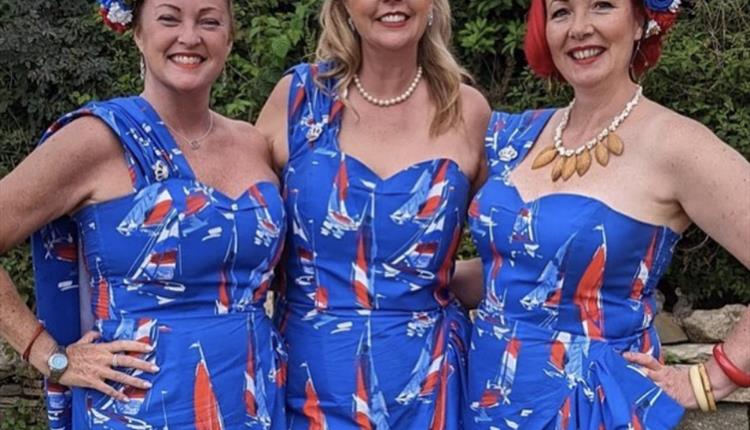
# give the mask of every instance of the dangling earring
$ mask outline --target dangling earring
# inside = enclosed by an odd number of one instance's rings
[[[348,25],[351,30],[356,33],[356,30],[352,19],[350,15],[347,20]]]
[[[430,10],[427,17],[427,23],[428,27],[432,27],[432,26],[434,22],[434,13],[433,9],[430,9]]]
[[[639,82],[638,76],[636,75],[634,65],[637,58],[640,53],[640,49],[642,38],[637,40],[636,46],[630,61],[629,70],[629,76],[631,80],[635,83]]]
[[[144,81],[145,80],[146,68],[144,59],[141,55],[140,59],[140,63],[139,67],[140,73],[140,77],[141,81]]]

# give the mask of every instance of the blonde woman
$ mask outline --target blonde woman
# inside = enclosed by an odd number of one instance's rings
[[[280,322],[289,346],[288,413],[290,428],[381,429],[457,429],[469,324],[447,289],[470,195],[483,176],[483,134],[491,111],[481,94],[460,82],[467,76],[449,52],[451,16],[448,0],[326,0],[321,11],[322,35],[318,46],[316,63],[296,66],[276,87],[259,118],[258,126],[272,143],[275,162],[284,175],[289,231],[287,239],[286,290]]]

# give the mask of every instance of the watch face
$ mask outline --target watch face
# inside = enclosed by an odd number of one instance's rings
[[[57,370],[58,369],[64,369],[68,366],[68,361],[67,357],[63,354],[55,353],[50,358],[48,363],[51,369]]]

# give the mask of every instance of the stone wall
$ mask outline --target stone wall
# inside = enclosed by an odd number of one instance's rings
[[[667,362],[672,364],[689,365],[705,361],[711,357],[713,346],[726,337],[729,331],[739,320],[746,307],[742,305],[729,305],[717,310],[697,310],[677,316],[664,312],[658,314],[655,321],[663,346]],[[718,412],[712,414],[689,410],[678,430],[750,430],[750,388],[737,391],[718,404]]]

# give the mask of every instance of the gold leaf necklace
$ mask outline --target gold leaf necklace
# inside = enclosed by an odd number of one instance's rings
[[[533,160],[532,169],[538,169],[546,166],[554,162],[551,174],[552,181],[556,181],[562,177],[566,181],[576,173],[581,177],[587,173],[592,163],[591,151],[598,163],[606,167],[609,161],[609,154],[620,156],[624,151],[624,145],[622,139],[614,132],[629,115],[639,102],[642,95],[642,87],[638,85],[635,95],[627,104],[624,110],[612,120],[611,124],[605,128],[594,138],[575,149],[568,149],[563,146],[562,135],[569,122],[571,110],[575,104],[575,98],[565,109],[560,123],[556,128],[552,146],[546,148]]]

